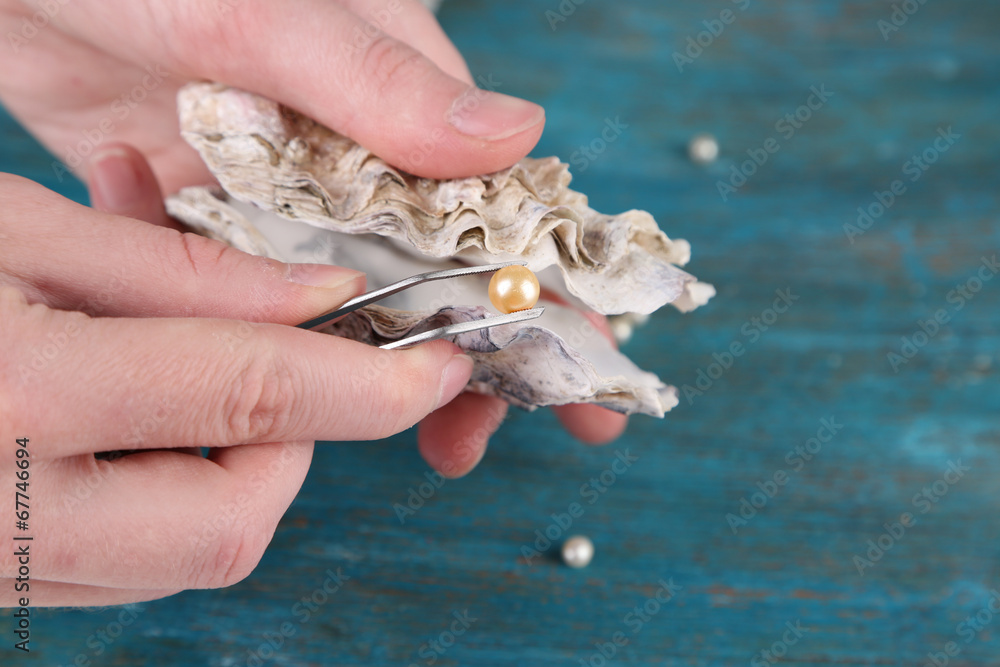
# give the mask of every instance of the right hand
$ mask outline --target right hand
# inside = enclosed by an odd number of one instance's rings
[[[531,102],[477,88],[461,55],[444,33],[434,16],[416,0],[119,0],[50,0],[51,19],[36,1],[0,0],[0,35],[30,35],[30,39],[0,48],[0,99],[21,122],[83,180],[90,180],[88,160],[97,144],[112,140],[136,147],[149,161],[165,194],[212,180],[203,163],[179,135],[175,100],[178,89],[191,80],[209,80],[248,90],[281,102],[351,138],[394,165],[422,177],[447,178],[474,176],[507,168],[531,151],[543,131],[545,110]],[[505,83],[487,76],[488,86],[502,90]],[[35,16],[41,16],[41,29],[31,25]]]

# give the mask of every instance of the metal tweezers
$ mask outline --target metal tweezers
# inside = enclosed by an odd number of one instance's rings
[[[316,330],[347,314],[411,287],[428,282],[456,277],[493,272],[505,267],[517,265],[526,266],[526,261],[511,261],[496,264],[475,266],[429,272],[412,276],[387,286],[364,294],[347,301],[340,308],[297,325],[299,329]],[[383,349],[396,349],[445,337],[501,325],[535,319],[544,312],[544,306],[532,309],[466,322],[452,324],[385,344],[380,346]]]

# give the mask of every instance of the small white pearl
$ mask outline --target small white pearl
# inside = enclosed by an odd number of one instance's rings
[[[650,316],[649,314],[635,313],[630,313],[630,316],[633,322],[633,327],[638,327],[643,326],[649,322]]]
[[[575,568],[582,568],[587,566],[592,560],[594,553],[594,546],[590,539],[584,536],[573,536],[566,540],[562,546],[561,550],[563,561],[569,566]]]
[[[704,165],[715,161],[719,154],[719,146],[717,140],[711,134],[703,133],[694,136],[690,141],[688,147],[688,154],[693,163]]]
[[[633,328],[630,322],[622,316],[614,316],[608,318],[608,323],[616,342],[620,345],[624,345],[631,339],[633,332]]]

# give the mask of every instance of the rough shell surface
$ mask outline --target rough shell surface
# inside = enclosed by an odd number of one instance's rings
[[[436,258],[461,257],[471,263],[489,263],[517,257],[524,259],[535,273],[554,265],[562,274],[567,291],[589,308],[603,314],[650,313],[670,302],[684,312],[705,303],[715,291],[679,268],[691,257],[688,242],[668,239],[648,213],[634,210],[607,216],[588,207],[586,196],[570,189],[568,167],[555,158],[525,159],[509,169],[479,177],[441,181],[418,178],[393,167],[354,142],[271,100],[217,84],[192,84],[181,90],[178,100],[183,137],[198,151],[229,196],[267,211],[328,230],[353,234],[375,234],[397,239],[418,254]]]
[[[633,376],[601,377],[592,363],[556,334],[541,326],[515,324],[499,326],[458,335],[453,342],[473,358],[475,365],[469,388],[474,392],[492,394],[523,408],[582,402],[596,403],[622,413],[641,411],[659,417],[677,403],[677,389],[666,386],[654,375],[632,368]],[[374,305],[357,312],[355,317],[344,318],[332,326],[331,333],[375,345],[457,322],[481,319],[491,315],[484,307],[444,307],[432,313],[400,311]]]
[[[684,312],[705,303],[715,291],[677,267],[687,262],[691,251],[686,241],[669,239],[646,212],[632,211],[610,217],[590,209],[585,196],[570,189],[567,167],[554,158],[522,161],[508,170],[474,178],[440,181],[418,178],[389,165],[352,141],[270,100],[217,84],[190,84],[178,95],[183,136],[197,149],[224,189],[188,188],[167,200],[168,212],[204,234],[248,252],[290,262],[326,262],[365,271],[372,288],[419,273],[463,264],[525,259],[544,287],[566,303],[547,303],[543,319],[459,335],[454,341],[476,361],[469,390],[495,395],[523,408],[589,402],[621,412],[661,416],[677,404],[677,390],[632,363],[596,328],[582,307],[606,314],[626,313],[614,322],[618,334],[668,302]],[[478,275],[408,290],[338,321],[326,331],[370,344],[381,344],[450,323],[487,317],[487,281]]]
[[[678,403],[676,388],[664,384],[656,375],[642,370],[612,345],[577,308],[546,302],[546,312],[541,320],[503,326],[457,336],[454,342],[474,359],[475,365],[469,391],[498,396],[524,409],[573,403],[594,403],[626,414],[639,413],[660,417]],[[459,265],[455,262],[415,257],[397,243],[374,236],[341,234],[287,221],[230,198],[223,192],[207,188],[187,188],[166,201],[169,213],[200,232],[242,250],[284,261],[331,263],[365,271],[372,286],[388,284],[417,273]],[[487,301],[487,278],[473,276],[419,286],[385,300],[396,307],[369,306],[351,314],[324,331],[370,344],[382,344],[454,322],[480,319],[490,314],[481,304]]]

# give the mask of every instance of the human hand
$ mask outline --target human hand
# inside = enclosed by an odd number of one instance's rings
[[[293,3],[264,0],[79,0],[59,4],[48,24],[33,31],[22,28],[40,10],[36,2],[0,0],[0,34],[21,36],[0,52],[0,97],[11,112],[54,153],[86,180],[87,160],[95,145],[109,138],[135,146],[148,158],[165,193],[211,180],[198,155],[179,137],[175,98],[178,89],[190,80],[215,80],[275,99],[354,139],[389,162],[421,176],[443,178],[471,176],[506,168],[528,153],[541,135],[545,112],[537,105],[498,93],[477,90],[465,62],[433,17],[417,0],[302,0]]]
[[[242,253],[212,240],[79,206],[25,179],[0,174],[0,362],[0,478],[15,480],[15,439],[28,437],[30,528],[32,550],[30,591],[15,592],[16,558],[0,560],[0,605],[10,606],[23,595],[32,606],[117,604],[158,598],[183,589],[228,586],[252,571],[306,474],[315,440],[361,440],[385,437],[409,427],[464,389],[472,362],[450,343],[439,341],[404,351],[389,351],[288,326],[316,315],[364,291],[364,277],[347,269],[316,265],[288,265]],[[133,451],[112,461],[95,459],[94,452]],[[0,530],[6,544],[12,544],[13,519]],[[213,447],[207,458],[200,457],[199,447]],[[156,186],[148,172],[139,182]]]
[[[490,437],[501,424],[508,410],[507,402],[495,397],[467,392],[460,394],[450,403],[429,415],[419,424],[418,445],[421,453],[431,467],[449,477],[463,476],[472,470],[483,457]],[[143,219],[158,224],[172,224],[167,217],[154,177],[140,154],[127,146],[114,146],[108,150],[106,159],[98,159],[92,175],[91,196],[95,206],[106,211]],[[603,444],[619,437],[627,424],[627,417],[594,405],[567,405],[553,408],[558,418],[572,435],[589,444]],[[612,338],[606,319],[594,313],[585,313],[598,333]],[[553,299],[553,295],[542,294],[544,298]]]
[[[17,54],[0,57],[0,96],[19,119],[64,161],[78,155],[77,174],[92,181],[95,205],[140,219],[164,218],[158,202],[147,196],[130,196],[132,186],[110,187],[107,180],[130,180],[129,171],[106,179],[90,174],[87,159],[95,132],[100,144],[109,138],[134,145],[150,159],[155,177],[166,193],[211,180],[198,155],[178,137],[175,91],[188,80],[205,78],[244,88],[279,100],[349,136],[390,162],[422,176],[445,178],[491,172],[514,163],[534,146],[544,126],[544,111],[536,105],[496,93],[475,91],[465,62],[432,17],[416,0],[305,0],[292,4],[260,0],[176,1],[76,0],[65,5]],[[464,393],[453,405],[431,415],[420,427],[419,449],[432,466],[450,476],[464,475],[481,459],[488,439],[506,415],[506,404],[492,397]],[[610,441],[624,430],[625,417],[593,406],[566,406],[555,411],[571,433],[588,442]],[[0,29],[15,34],[38,7],[15,0],[0,0]],[[105,136],[101,127],[112,121],[112,131]]]

